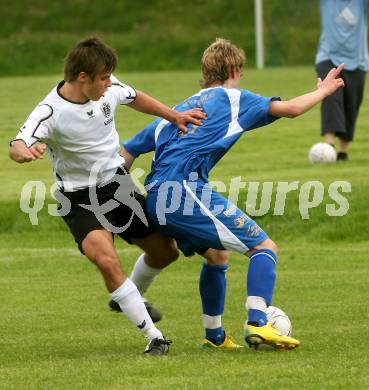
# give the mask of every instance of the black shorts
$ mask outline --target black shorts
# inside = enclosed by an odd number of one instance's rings
[[[153,233],[156,229],[146,210],[145,198],[141,194],[136,191],[133,183],[128,174],[119,168],[114,178],[123,178],[126,189],[116,181],[112,181],[105,185],[80,190],[73,192],[66,192],[60,191],[61,195],[67,198],[70,202],[70,211],[65,215],[61,215],[67,224],[81,252],[83,253],[81,244],[90,231],[104,229],[116,234],[132,245],[131,239],[139,239],[144,238]],[[60,214],[66,207],[59,206]],[[55,194],[57,199],[61,200],[57,194]],[[92,197],[97,200],[91,202]],[[105,209],[100,207],[106,205]],[[82,206],[86,204],[88,208]],[[91,193],[96,195],[90,196]]]
[[[332,95],[324,99],[321,105],[321,135],[329,133],[333,133],[341,139],[345,141],[352,141],[354,137],[355,127],[356,122],[363,96],[365,82],[366,72],[362,70],[358,69],[353,71],[344,70],[340,75],[343,79],[345,83],[345,87],[338,90]],[[317,75],[323,80],[331,69],[336,66],[329,60],[320,62],[316,65]]]

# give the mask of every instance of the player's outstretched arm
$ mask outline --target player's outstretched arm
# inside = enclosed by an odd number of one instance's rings
[[[11,159],[19,163],[30,162],[38,159],[42,159],[44,155],[46,148],[46,144],[38,144],[28,148],[23,140],[16,140],[11,143],[11,146],[9,151],[9,155]]]
[[[319,78],[317,84],[317,89],[314,91],[294,98],[286,101],[274,101],[270,103],[269,112],[272,115],[276,117],[286,117],[293,118],[306,112],[325,98],[333,93],[340,88],[344,87],[344,81],[338,77],[344,68],[344,64],[342,64],[336,68],[332,68],[326,77],[323,81]]]
[[[202,124],[201,119],[206,119],[206,114],[199,108],[192,109],[182,113],[171,109],[165,105],[141,91],[136,90],[137,95],[135,100],[129,106],[141,112],[157,116],[165,119],[175,124],[181,131],[186,132],[187,130],[186,126],[189,122],[199,126]]]

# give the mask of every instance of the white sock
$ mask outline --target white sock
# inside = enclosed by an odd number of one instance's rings
[[[210,316],[203,313],[202,316],[202,324],[205,329],[216,329],[222,327],[221,316],[222,315]]]
[[[254,309],[257,310],[262,311],[266,313],[267,309],[267,305],[265,299],[259,296],[248,296],[245,304],[246,310]],[[244,328],[247,328],[248,324],[248,320],[247,318],[244,324]]]
[[[111,298],[118,303],[122,311],[129,319],[146,337],[149,340],[156,338],[163,338],[162,333],[156,328],[151,319],[144,304],[141,296],[135,284],[128,278],[127,278],[120,287],[111,293]]]
[[[154,280],[157,275],[162,271],[161,269],[153,268],[147,265],[144,260],[144,254],[141,254],[138,258],[131,273],[130,278],[137,287],[141,295],[145,294],[148,288]]]
[[[266,302],[265,299],[259,296],[248,296],[246,302],[246,310],[255,309],[261,311],[266,312],[267,308]]]

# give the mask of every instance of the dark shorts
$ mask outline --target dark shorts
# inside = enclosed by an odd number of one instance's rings
[[[340,89],[333,94],[324,99],[321,105],[321,135],[329,133],[333,133],[341,139],[345,141],[352,141],[354,137],[355,127],[356,122],[363,96],[365,82],[366,72],[362,70],[358,69],[353,71],[344,70],[341,75],[345,83],[345,87]],[[316,66],[318,76],[323,80],[331,69],[336,66],[329,60],[318,63]]]
[[[87,188],[73,192],[66,192],[60,191],[61,195],[67,198],[70,202],[70,210],[67,215],[62,215],[82,253],[82,242],[90,231],[104,229],[118,235],[132,245],[131,240],[144,238],[151,234],[156,230],[146,210],[146,201],[144,197],[136,191],[130,176],[120,169],[116,173],[115,179],[124,177],[126,188],[115,181],[105,185],[91,188]],[[91,201],[90,193],[97,194],[91,196],[98,201]],[[59,207],[60,213],[63,208]],[[55,198],[60,199],[57,194]],[[82,206],[86,204],[88,208]],[[101,208],[105,204],[105,209]]]

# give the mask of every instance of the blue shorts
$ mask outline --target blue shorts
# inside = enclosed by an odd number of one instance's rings
[[[192,256],[195,252],[204,253],[208,248],[235,251],[243,254],[268,238],[267,234],[249,217],[241,210],[217,192],[213,191],[208,183],[189,182],[185,181],[168,181],[149,190],[147,200],[147,210],[154,223],[165,235],[175,238],[178,246],[185,256]]]

